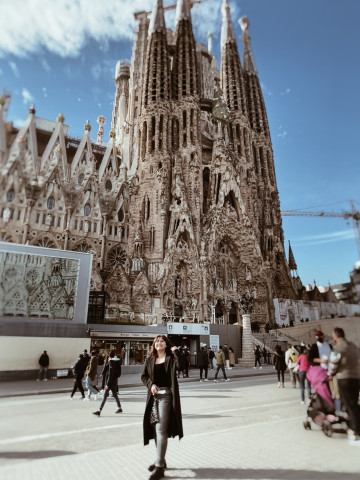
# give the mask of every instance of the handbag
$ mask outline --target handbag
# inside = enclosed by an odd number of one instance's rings
[[[293,368],[293,372],[295,373],[299,371],[299,364],[298,364]]]
[[[155,394],[154,397],[152,407],[150,413],[150,424],[153,425],[159,422],[158,402],[157,396]]]

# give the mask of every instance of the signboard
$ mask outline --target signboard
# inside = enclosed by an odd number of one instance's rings
[[[219,335],[210,335],[210,343],[209,348],[213,350],[215,353],[219,348]]]
[[[179,323],[167,322],[167,333],[177,335],[209,335],[210,331],[210,324],[186,323]]]
[[[60,370],[57,370],[57,374],[56,372],[57,377],[67,377],[69,372],[68,369],[64,369]]]

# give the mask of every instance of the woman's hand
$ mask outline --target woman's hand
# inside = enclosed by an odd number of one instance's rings
[[[172,348],[171,346],[171,350],[174,354],[175,350],[178,350],[178,347],[177,346],[173,346]]]
[[[154,384],[152,384],[151,389],[151,393],[154,395],[156,395],[158,391],[158,387]]]

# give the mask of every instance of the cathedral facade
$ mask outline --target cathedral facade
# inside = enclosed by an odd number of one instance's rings
[[[23,127],[17,129],[5,118],[10,97],[5,94],[0,101],[0,240],[17,243],[93,253],[91,289],[108,292],[110,300],[109,315],[113,322],[150,316],[158,324],[165,315],[203,322],[241,323],[241,313],[251,313],[253,319],[262,324],[274,322],[273,298],[297,299],[297,290],[286,258],[271,139],[264,101],[251,47],[246,17],[239,21],[242,30],[243,58],[241,63],[228,0],[223,0],[222,9],[220,70],[213,54],[210,37],[208,46],[195,42],[191,19],[191,1],[177,0],[174,31],[166,27],[162,0],[156,0],[151,14],[143,12],[135,14],[138,24],[134,39],[131,63],[118,62],[115,75],[116,87],[110,138],[106,145],[101,144],[103,119],[99,117],[98,143],[90,141],[90,124],[86,122],[81,140],[70,137],[62,113],[54,122],[37,117],[33,107]]]

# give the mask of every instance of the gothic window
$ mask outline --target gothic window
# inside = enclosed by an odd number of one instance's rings
[[[209,193],[210,183],[210,171],[209,167],[205,167],[203,170],[203,213],[205,214],[207,211],[207,206]]]
[[[57,247],[54,241],[51,239],[47,237],[43,237],[33,244],[35,246],[43,247],[48,248],[57,248]]]
[[[79,173],[78,180],[78,184],[81,185],[83,184],[85,176],[82,172],[80,175]]]
[[[141,131],[143,132],[142,137],[142,157],[144,158],[146,154],[147,148],[147,122],[144,122],[143,126],[143,130]]]
[[[111,250],[108,255],[108,262],[110,266],[114,268],[119,265],[124,265],[126,260],[126,254],[124,250],[119,246],[117,246]]]
[[[11,203],[14,199],[15,197],[15,193],[14,189],[10,189],[7,193],[7,202]]]
[[[84,214],[85,216],[89,216],[91,212],[91,208],[89,204],[86,204],[84,207]]]
[[[47,200],[47,209],[49,210],[53,210],[55,206],[55,200],[53,196],[50,196]]]
[[[182,292],[181,281],[181,277],[178,275],[175,280],[175,298],[180,299],[182,298]]]
[[[163,134],[163,117],[164,119],[163,115],[160,115],[159,128],[159,150],[162,150],[162,146],[163,140],[162,142]]]
[[[187,142],[187,132],[186,134],[187,126],[187,115],[186,111],[183,111],[183,146],[186,146]]]
[[[107,180],[106,180],[105,184],[105,188],[107,191],[111,191],[112,189],[112,183],[109,179]]]
[[[154,115],[151,120],[151,151],[153,152],[155,149],[155,144],[156,126],[156,120]]]
[[[79,243],[81,244],[76,245],[74,249],[73,247],[73,251],[85,253],[95,253],[89,245],[85,243]]]
[[[123,208],[121,207],[118,212],[118,220],[121,224],[124,220],[125,216]]]

